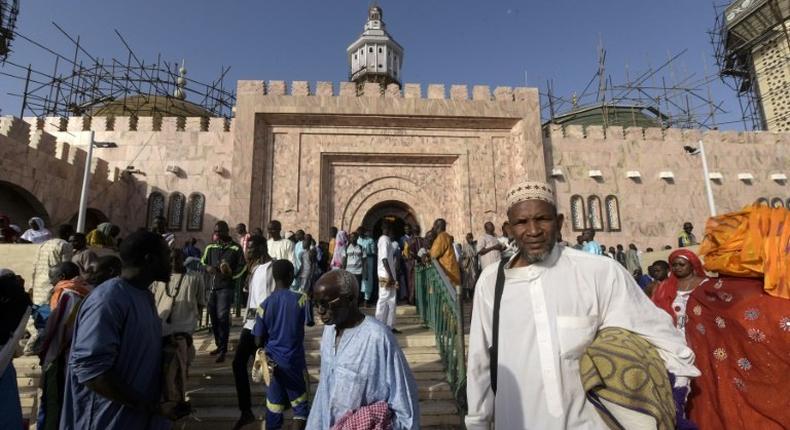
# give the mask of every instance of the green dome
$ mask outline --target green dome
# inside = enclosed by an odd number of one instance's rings
[[[633,127],[665,127],[669,125],[669,118],[662,114],[652,107],[648,107],[631,105],[597,105],[577,108],[569,112],[562,114],[547,122],[556,124],[589,126],[589,125]]]
[[[215,115],[203,107],[191,102],[168,96],[133,95],[128,97],[117,99],[91,108],[91,116],[130,116],[134,115],[138,117],[164,116],[177,117],[211,117]]]

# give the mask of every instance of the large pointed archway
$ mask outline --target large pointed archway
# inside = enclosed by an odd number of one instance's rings
[[[412,207],[402,201],[392,200],[387,200],[376,204],[368,210],[363,218],[362,224],[372,235],[375,238],[381,235],[381,227],[384,222],[388,222],[393,227],[392,236],[396,238],[403,236],[404,232],[404,226],[408,224],[413,227],[420,227],[417,215]]]
[[[32,217],[41,217],[47,226],[51,223],[50,217],[42,202],[28,190],[10,182],[0,181],[0,212],[8,216],[13,224],[20,226],[23,230],[27,229],[28,220]]]

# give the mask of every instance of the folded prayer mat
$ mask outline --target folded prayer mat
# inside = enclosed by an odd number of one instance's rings
[[[641,337],[627,330],[614,327],[601,330],[581,358],[580,365],[581,378],[587,397],[596,407],[599,414],[611,429],[645,429],[674,430],[676,425],[676,411],[673,396],[673,389],[664,363],[654,346]]]

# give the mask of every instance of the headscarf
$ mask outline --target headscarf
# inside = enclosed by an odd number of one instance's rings
[[[672,310],[672,304],[677,296],[678,290],[678,278],[670,271],[668,278],[661,283],[653,294],[652,300],[658,307],[664,310],[674,317],[674,313]],[[701,261],[695,253],[687,249],[677,249],[670,254],[668,260],[670,264],[677,258],[681,258],[687,260],[692,266],[693,274],[700,277],[705,277],[706,275]]]
[[[705,261],[707,270],[730,276],[741,277],[764,278],[764,291],[775,297],[790,299],[790,253],[787,248],[790,241],[790,213],[787,209],[753,206],[738,211],[711,218],[706,223],[705,235],[699,250]]]
[[[6,215],[0,212],[0,220],[3,220],[5,225],[0,232],[0,236],[1,236],[4,243],[15,243],[19,235],[19,233],[14,229],[10,223],[10,218]]]
[[[50,297],[50,308],[53,312],[57,307],[60,298],[65,290],[69,290],[74,292],[83,297],[87,295],[90,291],[90,286],[79,276],[72,279],[59,281],[55,286]]]
[[[113,226],[110,222],[106,222],[98,225],[96,229],[103,233],[107,238],[111,238],[111,231]]]
[[[35,244],[39,244],[51,239],[52,235],[50,231],[45,228],[45,224],[42,218],[38,217],[33,217],[29,219],[29,223],[34,223],[40,228],[37,230],[29,229],[24,232],[21,238],[27,241]]]
[[[344,251],[348,243],[348,236],[346,232],[340,229],[337,234],[335,240],[335,246],[332,259],[331,266],[334,269],[338,269],[342,268],[343,262]]]
[[[109,233],[112,227],[112,223],[102,223],[95,229],[88,233],[86,237],[86,242],[87,246],[92,247],[114,247],[115,245],[111,235]]]

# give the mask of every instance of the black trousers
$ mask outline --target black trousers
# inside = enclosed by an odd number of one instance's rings
[[[254,356],[257,349],[251,330],[247,329],[242,329],[238,346],[236,350],[232,365],[235,385],[238,401],[238,405],[241,412],[251,411],[251,395],[249,369],[250,361]]]
[[[228,346],[230,327],[230,310],[233,297],[233,289],[227,288],[226,289],[214,290],[211,292],[208,303],[208,310],[216,347],[223,353],[227,353]]]

